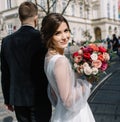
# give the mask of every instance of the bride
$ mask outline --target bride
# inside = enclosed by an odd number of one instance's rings
[[[93,115],[87,101],[88,97],[89,97],[91,85],[88,81],[80,79],[80,77],[75,78],[75,74],[71,67],[69,60],[64,55],[64,50],[67,46],[70,38],[70,29],[67,21],[61,14],[55,13],[51,13],[44,17],[43,22],[42,20],[41,34],[42,38],[48,49],[45,59],[44,69],[50,85],[50,89],[54,92],[51,95],[49,91],[48,94],[51,101],[51,104],[55,104],[55,110],[54,110],[51,118],[51,122],[95,122]]]

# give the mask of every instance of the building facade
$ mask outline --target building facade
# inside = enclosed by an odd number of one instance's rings
[[[70,25],[73,40],[74,40],[79,43],[82,41],[88,40],[92,38],[92,39],[96,40],[100,40],[105,39],[109,36],[110,37],[113,35],[111,34],[116,34],[118,37],[120,34],[120,0],[71,0],[71,1],[64,13],[65,14],[63,14],[68,21]],[[19,28],[21,24],[19,20],[18,13],[18,7],[24,0],[0,0],[0,38],[2,38],[5,36],[14,32]],[[47,5],[47,0],[37,0],[38,5],[39,9],[39,22],[38,29],[40,29],[41,23],[42,18],[47,14],[45,13],[47,9],[46,7]],[[59,0],[51,7],[50,12],[57,12],[62,13],[62,12],[67,4],[68,0]],[[28,0],[26,1],[31,1],[35,3],[35,0]],[[41,5],[43,8],[45,9],[41,9]],[[52,1],[54,2],[56,0]],[[52,5],[52,3],[49,4]]]

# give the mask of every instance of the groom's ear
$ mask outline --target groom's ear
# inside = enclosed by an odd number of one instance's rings
[[[34,18],[35,28],[38,24],[38,15],[34,16]]]
[[[34,20],[38,20],[38,15],[36,15],[35,17],[34,15]]]

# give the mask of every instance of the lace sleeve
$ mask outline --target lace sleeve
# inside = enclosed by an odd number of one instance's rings
[[[55,80],[56,80],[59,93],[64,106],[71,111],[77,111],[81,109],[79,108],[81,108],[86,104],[90,91],[90,87],[89,82],[88,84],[86,80],[85,83],[83,80],[79,79],[76,80],[77,82],[76,81],[75,83],[75,79],[72,71],[68,60],[64,57],[61,57],[57,59],[54,67],[54,71],[53,71],[55,76]]]

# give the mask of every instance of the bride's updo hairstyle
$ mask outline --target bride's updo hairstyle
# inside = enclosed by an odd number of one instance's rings
[[[65,22],[67,25],[69,30],[70,30],[69,25],[67,21],[61,14],[57,13],[51,13],[49,14],[43,18],[42,23],[41,32],[41,36],[43,41],[47,47],[48,48],[56,49],[55,48],[55,47],[51,39],[52,37],[55,33],[58,28],[62,22]]]

